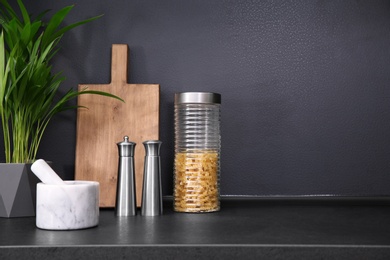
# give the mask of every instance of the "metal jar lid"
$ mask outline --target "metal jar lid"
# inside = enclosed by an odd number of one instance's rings
[[[184,92],[180,93],[176,93],[175,96],[175,104],[195,103],[212,104],[220,104],[221,102],[221,94],[208,92]]]

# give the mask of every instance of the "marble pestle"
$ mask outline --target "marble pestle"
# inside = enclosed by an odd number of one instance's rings
[[[45,160],[41,159],[37,159],[31,166],[31,170],[43,183],[47,184],[62,185],[66,185],[67,183],[63,181],[53,169],[47,164]]]

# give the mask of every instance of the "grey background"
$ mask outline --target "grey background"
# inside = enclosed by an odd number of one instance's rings
[[[34,14],[49,8],[56,10],[66,5],[77,4],[64,23],[69,23],[100,14],[105,15],[98,20],[73,30],[63,38],[60,51],[54,65],[55,71],[62,71],[68,80],[61,86],[62,93],[82,83],[110,83],[110,45],[117,43],[129,44],[130,51],[129,83],[157,83],[161,85],[161,110],[160,135],[163,142],[162,168],[163,194],[172,194],[173,138],[173,97],[175,92],[190,91],[209,91],[222,93],[222,148],[221,191],[223,195],[390,195],[390,89],[390,1],[361,1],[343,0],[314,1],[184,0],[145,0],[139,1],[109,0],[58,0],[25,1],[27,6]],[[64,179],[72,179],[74,174],[76,123],[76,111],[70,111],[57,116],[48,129],[38,157],[53,161],[56,169]]]

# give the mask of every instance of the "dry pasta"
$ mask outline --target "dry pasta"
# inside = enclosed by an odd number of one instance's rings
[[[219,188],[218,184],[219,160],[218,152],[189,152],[187,153],[176,153],[175,158],[175,178],[174,207],[175,211],[184,212],[207,212],[219,210]]]

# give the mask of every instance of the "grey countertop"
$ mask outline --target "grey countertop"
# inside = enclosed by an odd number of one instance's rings
[[[164,215],[156,217],[115,217],[113,209],[101,209],[99,227],[73,231],[51,231],[36,229],[34,217],[24,218],[0,218],[0,259],[77,259],[118,259],[122,258],[147,259],[235,259],[239,258],[252,259],[390,259],[390,199],[385,197],[368,198],[320,197],[280,198],[276,197],[264,198],[246,198],[228,197],[221,200],[221,211],[213,213],[195,214],[177,213],[173,212],[171,198],[164,198]]]

